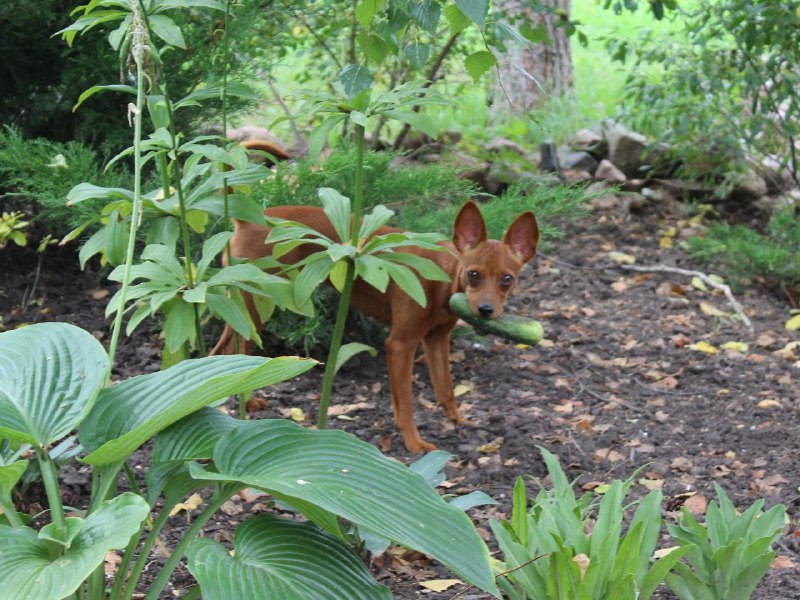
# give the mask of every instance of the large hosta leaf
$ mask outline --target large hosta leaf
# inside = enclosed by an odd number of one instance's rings
[[[235,552],[233,556],[219,543],[207,538],[193,540],[188,553],[188,568],[200,583],[204,600],[230,600],[236,598],[268,598],[286,600],[364,600],[392,598],[389,590],[375,581],[364,565],[345,544],[309,524],[295,522],[263,514],[248,520],[238,527],[235,537]]]
[[[312,504],[342,517],[377,534],[436,558],[465,580],[487,591],[497,594],[490,567],[488,550],[463,511],[445,502],[428,484],[423,477],[388,459],[372,446],[340,431],[314,431],[304,429],[290,422],[277,420],[245,422],[221,438],[214,451],[215,474],[193,464],[193,474],[202,479],[238,480],[245,484],[262,489],[292,505]]]
[[[92,465],[106,465],[121,461],[154,435],[181,418],[220,399],[239,392],[263,387],[299,375],[315,365],[316,361],[294,357],[266,358],[235,355],[231,356],[215,356],[185,361],[159,372],[135,377],[101,391],[93,408],[81,426],[80,434],[81,444],[91,453],[83,460]]]
[[[46,447],[66,435],[78,425],[91,406],[105,379],[109,359],[101,344],[89,333],[75,326],[61,323],[45,323],[27,326],[0,334],[0,437],[11,438]]]
[[[0,572],[2,576],[2,597],[7,600],[59,600],[73,593],[84,580],[102,563],[108,550],[123,548],[149,513],[148,504],[138,495],[126,493],[104,503],[98,510],[87,517],[63,554],[55,558],[50,555],[51,542],[41,538],[34,530],[26,527],[16,528],[0,525]]]

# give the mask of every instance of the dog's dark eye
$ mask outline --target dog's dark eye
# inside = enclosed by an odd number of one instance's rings
[[[501,285],[505,287],[509,287],[513,284],[514,280],[514,276],[510,275],[507,274],[502,277],[501,281]]]
[[[471,283],[476,283],[480,281],[480,273],[477,271],[472,270],[467,272],[468,281]]]

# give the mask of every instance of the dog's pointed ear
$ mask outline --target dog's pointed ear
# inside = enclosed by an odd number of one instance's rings
[[[461,252],[475,247],[487,239],[486,227],[483,218],[477,205],[471,201],[467,201],[460,210],[455,220],[453,230],[453,242],[457,250]]]
[[[519,215],[506,232],[504,239],[504,243],[511,248],[513,254],[517,257],[524,263],[528,262],[535,256],[539,239],[539,231],[537,221],[533,212],[529,211]]]

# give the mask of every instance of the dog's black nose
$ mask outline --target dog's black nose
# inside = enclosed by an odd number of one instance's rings
[[[480,316],[486,318],[490,317],[494,312],[494,307],[490,304],[485,303],[481,304],[477,307]]]

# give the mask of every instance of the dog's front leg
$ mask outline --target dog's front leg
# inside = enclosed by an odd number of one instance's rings
[[[466,422],[458,408],[454,393],[450,363],[450,337],[452,326],[448,324],[434,328],[424,337],[424,346],[426,359],[435,393],[437,402],[442,408],[450,421],[461,424]]]
[[[386,342],[387,367],[392,397],[392,408],[396,424],[402,435],[406,448],[412,452],[423,452],[435,450],[436,446],[423,440],[419,433],[414,420],[414,414],[412,384],[414,353],[419,343],[418,339],[404,339],[395,335],[394,328]]]

